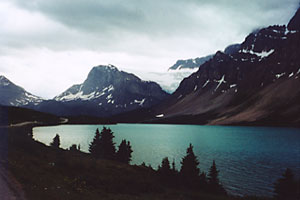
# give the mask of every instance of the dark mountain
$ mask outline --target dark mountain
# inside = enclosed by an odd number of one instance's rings
[[[0,76],[0,95],[1,93],[0,100],[0,105],[13,106],[21,106],[36,105],[43,101],[43,99],[32,94],[26,91],[22,88],[14,84],[4,76]]]
[[[300,59],[299,55],[300,49],[300,34],[298,26],[299,24],[299,9],[289,24],[290,29],[285,26],[271,26],[259,30],[249,35],[241,45],[239,51],[229,55],[221,52],[217,52],[212,59],[203,64],[198,71],[183,80],[178,88],[172,95],[168,102],[163,103],[151,110],[149,117],[156,116],[156,122],[181,123],[214,124],[227,124],[282,125],[291,125],[295,126],[300,124]]]
[[[291,30],[298,30],[299,32],[300,28],[300,9],[299,7],[296,13],[293,18],[292,18],[288,24],[288,29]]]
[[[111,65],[105,66],[100,65],[92,69],[88,75],[87,79],[82,84],[74,85],[61,94],[55,97],[54,100],[44,102],[37,106],[38,110],[49,112],[60,115],[91,115],[104,117],[140,108],[146,108],[155,105],[170,95],[163,91],[157,83],[148,81],[143,81],[134,75],[119,70],[115,67]]]

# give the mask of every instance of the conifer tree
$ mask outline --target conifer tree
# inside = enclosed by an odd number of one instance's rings
[[[218,179],[219,170],[217,170],[215,162],[215,160],[213,160],[213,163],[209,171],[208,178],[208,180],[209,184],[216,185],[220,184],[219,183],[219,177]]]
[[[116,154],[116,159],[119,161],[124,163],[129,164],[131,160],[131,153],[133,152],[129,141],[127,143],[126,140],[122,140],[122,141],[119,146],[119,148]]]
[[[103,128],[100,134],[98,129],[97,128],[94,138],[89,147],[89,152],[96,158],[110,159],[111,160],[115,158],[116,149],[115,148],[115,144],[113,141],[113,137],[114,139],[113,133],[110,128],[103,127]]]
[[[100,133],[98,128],[97,127],[95,134],[95,135],[92,142],[90,143],[89,147],[89,151],[93,157],[98,158],[100,158],[101,153],[100,152]]]
[[[55,148],[59,148],[60,144],[60,137],[57,133],[56,135],[53,139],[53,140],[50,144],[50,146]]]
[[[113,160],[115,157],[116,148],[115,147],[115,143],[113,141],[113,137],[114,139],[113,133],[110,128],[108,128],[104,127],[101,132],[100,143],[100,156],[101,158]]]
[[[75,152],[79,152],[80,150],[80,145],[77,146],[76,144],[72,144],[69,149],[70,151]]]
[[[297,182],[294,178],[294,176],[292,172],[289,168],[287,168],[283,175],[283,177],[278,179],[276,183],[275,184],[274,192],[275,194],[275,198],[279,200],[296,200],[299,187],[299,184],[297,187]]]
[[[162,175],[167,176],[169,176],[171,173],[170,163],[168,159],[168,157],[164,157],[166,158],[163,158],[161,167],[160,167],[159,171]]]
[[[218,175],[219,175],[219,171],[216,166],[215,160],[213,160],[213,163],[209,171],[208,176],[208,183],[209,191],[214,192],[212,193],[222,194],[226,194],[226,192],[222,185],[220,183]]]
[[[187,149],[187,155],[182,159],[181,163],[182,165],[180,171],[180,175],[185,179],[194,179],[199,177],[200,169],[198,168],[199,162],[193,151],[193,147],[191,143]]]

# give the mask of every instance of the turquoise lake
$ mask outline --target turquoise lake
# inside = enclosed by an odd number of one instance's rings
[[[223,184],[229,193],[237,195],[261,195],[268,196],[272,195],[273,187],[274,182],[278,179],[287,167],[292,169],[298,179],[300,176],[300,129],[292,128],[250,127],[224,126],[177,125],[139,124],[119,124],[115,125],[104,125],[110,128],[114,132],[116,147],[120,144],[121,140],[125,139],[130,141],[133,149],[132,160],[131,164],[140,164],[144,162],[155,168],[159,165],[164,157],[168,157],[171,162],[175,160],[177,169],[180,169],[180,162],[182,158],[186,153],[186,149],[191,142],[194,147],[194,151],[200,162],[200,170],[207,172],[213,161],[216,161],[217,167],[220,171],[220,179]],[[40,127],[35,127],[33,130],[34,139],[49,145],[55,135],[60,134],[61,148],[68,148],[73,144],[80,144],[81,150],[87,152],[89,144],[92,140],[94,136],[96,128],[102,129],[103,125],[58,125],[60,126]]]

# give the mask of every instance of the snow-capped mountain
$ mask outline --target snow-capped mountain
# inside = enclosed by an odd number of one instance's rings
[[[0,100],[0,105],[13,106],[18,106],[22,107],[30,105],[36,105],[43,101],[43,99],[30,93],[26,91],[22,88],[16,85],[9,80],[5,77],[1,75],[0,76],[0,95],[1,93]]]
[[[207,55],[209,56],[195,58],[193,59],[182,60],[178,60],[175,64],[168,69],[168,73],[162,75],[166,77],[166,79],[162,79],[156,78],[156,81],[160,83],[164,89],[170,92],[174,92],[178,87],[181,81],[185,78],[189,76],[193,73],[197,71],[201,65],[213,58],[214,55]],[[241,44],[234,44],[225,48],[224,53],[229,55],[232,54],[236,53],[240,48]],[[167,84],[163,82],[167,82],[168,79],[168,84]]]
[[[38,109],[41,111],[49,111],[55,114],[64,115],[92,115],[104,117],[140,108],[149,107],[158,103],[162,100],[169,96],[169,94],[163,91],[157,83],[149,81],[144,81],[132,74],[121,71],[112,65],[101,65],[96,67],[95,67],[90,71],[86,80],[82,84],[74,85],[61,94],[57,96],[51,101],[46,101],[41,104]]]
[[[180,123],[221,124],[250,124],[293,125],[300,124],[300,77],[300,59],[299,55],[300,49],[300,31],[299,9],[294,17],[293,17],[288,26],[270,26],[251,33],[234,53],[226,54],[220,51],[215,54],[213,58],[201,65],[198,71],[183,80],[178,88],[172,95],[170,99],[152,110],[153,116],[162,121]]]

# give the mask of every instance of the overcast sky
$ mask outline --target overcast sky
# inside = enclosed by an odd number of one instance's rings
[[[168,73],[167,69],[179,59],[193,58],[207,55],[223,49],[229,44],[242,42],[247,35],[256,28],[276,24],[286,24],[295,12],[299,4],[299,0],[253,0],[249,1],[237,0],[104,0],[0,0],[0,75],[4,75],[16,84],[20,85],[33,94],[48,98],[52,98],[74,84],[83,82],[92,67],[101,64],[112,64],[125,71],[135,73],[144,79],[154,79],[162,84],[167,84],[152,74]]]

